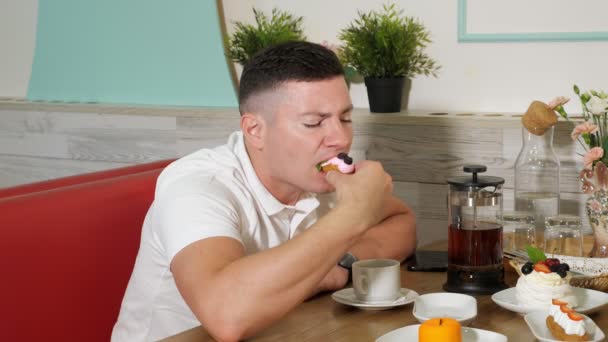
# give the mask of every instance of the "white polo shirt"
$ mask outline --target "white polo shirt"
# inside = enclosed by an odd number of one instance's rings
[[[213,149],[203,149],[180,159],[169,165],[160,175],[157,182],[154,201],[147,213],[143,226],[140,246],[134,269],[123,300],[119,316],[112,333],[112,341],[151,341],[161,339],[194,327],[200,324],[177,290],[170,268],[171,259],[183,248],[192,243],[209,237],[224,236],[232,238],[242,243],[248,255],[282,244],[312,225],[319,217],[329,210],[331,196],[318,196],[308,192],[293,206],[283,205],[266,189],[257,176],[245,148],[242,132],[235,132],[230,135],[227,144]]]

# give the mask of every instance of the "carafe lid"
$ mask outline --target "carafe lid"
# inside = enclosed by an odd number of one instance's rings
[[[538,136],[543,136],[548,129],[557,124],[558,120],[557,116],[553,108],[546,104],[540,101],[533,101],[524,115],[521,120],[524,127],[531,133]]]
[[[447,183],[454,186],[464,188],[476,187],[477,188],[484,188],[490,186],[496,186],[504,184],[505,180],[503,178],[491,176],[478,176],[477,173],[481,173],[486,171],[487,167],[484,165],[463,165],[463,171],[467,173],[472,173],[472,176],[465,176],[455,177],[447,179]]]

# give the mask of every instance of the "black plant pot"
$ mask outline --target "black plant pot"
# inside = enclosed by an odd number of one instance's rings
[[[402,77],[382,78],[372,77],[365,77],[364,81],[367,89],[368,99],[371,112],[380,113],[385,113],[400,112],[402,107],[402,100],[404,85],[406,79]]]

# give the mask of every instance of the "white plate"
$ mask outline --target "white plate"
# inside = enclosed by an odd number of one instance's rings
[[[418,298],[418,293],[412,290],[405,288],[401,288],[401,294],[397,300],[390,302],[385,301],[383,302],[364,302],[357,299],[354,292],[353,287],[340,290],[333,293],[332,297],[336,302],[356,307],[365,310],[383,310],[408,304],[414,301],[417,296]]]
[[[578,306],[573,309],[580,313],[587,314],[595,312],[608,304],[608,294],[603,292],[583,288],[573,287],[574,293],[578,301]],[[522,314],[526,314],[534,311],[538,311],[538,308],[525,306],[518,302],[516,295],[516,287],[512,287],[496,293],[491,297],[494,302],[500,306],[508,310]],[[548,309],[550,305],[547,305],[547,311]]]
[[[449,317],[457,320],[460,324],[465,326],[470,324],[477,315],[477,302],[475,298],[469,295],[454,293],[430,293],[421,295],[414,300],[413,316],[421,323],[432,318],[441,317]]]
[[[490,331],[472,328],[462,327],[462,342],[507,342],[508,340],[506,336]],[[376,342],[418,342],[418,331],[420,324],[416,325],[411,325],[388,332],[377,339]]]
[[[556,341],[550,332],[546,325],[546,318],[549,312],[541,311],[537,311],[528,314],[523,317],[534,335],[539,341],[546,342],[554,342]],[[604,333],[597,326],[589,317],[583,315],[587,332],[591,342],[602,341],[605,337]]]

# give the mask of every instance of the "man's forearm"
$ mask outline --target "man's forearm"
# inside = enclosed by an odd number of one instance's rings
[[[350,252],[360,259],[383,258],[388,258],[402,261],[414,252],[416,241],[415,217],[411,211],[389,217],[374,227],[369,229],[356,244],[351,247]]]
[[[382,222],[368,230],[349,250],[353,254],[360,259],[383,258],[395,259],[401,261],[413,253],[416,243],[416,226],[415,217],[412,211],[402,202],[395,198],[391,204],[391,208],[387,208],[387,217]],[[344,287],[348,281],[348,271],[336,265],[322,280],[313,294],[323,291],[327,291],[339,289]]]
[[[349,273],[347,269],[337,265],[335,265],[325,276],[319,283],[315,290],[311,293],[310,298],[321,292],[330,291],[341,289],[348,283],[349,277],[348,278]]]
[[[280,246],[239,259],[221,270],[214,277],[213,284],[207,283],[209,290],[214,292],[206,295],[204,308],[226,307],[232,316],[231,321],[242,326],[245,336],[249,336],[279,318],[313,293],[324,276],[334,267],[341,256],[361,235],[340,227],[341,222],[346,215],[337,211],[329,214],[308,230],[294,239]],[[204,316],[220,320],[223,315],[209,312]],[[217,300],[217,305],[210,305],[209,301]],[[230,288],[231,294],[224,292]]]

